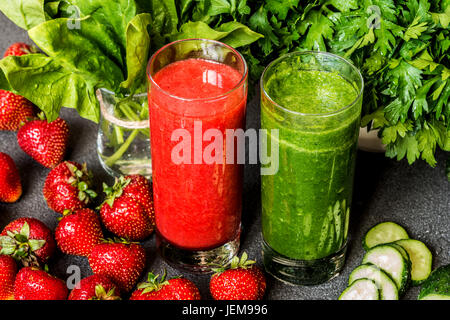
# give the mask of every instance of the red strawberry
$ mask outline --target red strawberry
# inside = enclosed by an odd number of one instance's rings
[[[4,55],[4,57],[11,56],[20,56],[28,54],[37,52],[36,49],[24,43],[19,42],[11,45],[6,51]]]
[[[120,237],[128,239],[132,241],[143,240],[153,232],[155,224],[154,217],[153,201],[150,183],[142,176],[134,175],[132,176],[122,177],[116,180],[115,184],[111,187],[104,184],[104,191],[106,194],[106,199],[102,205],[100,211],[101,218],[103,223],[109,231]]]
[[[17,265],[15,260],[11,257],[7,255],[0,255],[0,300],[10,300],[14,299],[14,284],[17,271]]]
[[[22,195],[22,187],[19,173],[15,164],[12,158],[8,155],[4,153],[0,152],[0,201],[10,203],[16,202]]]
[[[64,160],[64,158],[68,142],[69,134],[69,129],[67,124],[62,118],[57,118],[55,121],[49,122],[43,119],[43,114],[40,114],[40,119],[29,121],[18,130],[17,137],[18,143],[22,150],[42,165],[49,168],[53,168],[58,164]]]
[[[47,226],[37,219],[24,217],[13,221],[5,227],[0,235],[0,254],[10,255],[17,260],[20,260],[25,266],[34,265],[39,265],[39,263],[45,263],[51,256],[55,249],[55,243],[51,231]]]
[[[50,171],[45,181],[43,193],[49,207],[56,212],[63,214],[65,210],[74,211],[86,207],[89,203],[91,199],[96,197],[97,195],[90,187],[92,184],[92,174],[87,170],[86,165],[81,165],[77,163],[69,161],[65,161]]]
[[[31,118],[35,117],[35,112],[34,105],[29,101],[25,98],[8,91],[0,90],[0,130],[6,130],[15,131],[19,130],[21,124],[27,122]]]
[[[159,276],[149,272],[147,281],[139,284],[136,291],[131,295],[130,300],[199,300],[201,299],[199,290],[193,282],[185,278],[179,277],[173,278],[169,280],[165,280],[166,274],[165,271],[162,277],[159,281],[157,277]]]
[[[17,300],[67,300],[68,290],[65,282],[51,275],[45,271],[34,267],[25,267],[20,270],[16,277],[14,292],[14,298]]]
[[[69,296],[69,300],[120,300],[120,292],[116,285],[108,278],[102,275],[95,274],[81,280],[77,285],[71,292]]]
[[[26,122],[29,118],[33,118],[35,115],[35,110],[33,104],[25,98],[10,92],[0,90],[0,130],[8,130],[15,131],[19,130],[21,124]],[[36,52],[36,49],[24,43],[14,43],[5,51],[4,57],[11,56],[20,56]]]
[[[94,273],[106,276],[119,286],[120,289],[126,292],[130,291],[133,288],[142,272],[144,270],[146,257],[144,248],[138,244],[126,242],[122,242],[106,241],[106,242],[95,246],[92,250],[88,258],[90,266]]]
[[[152,224],[153,228],[155,224],[155,217],[153,202],[153,193],[151,184],[144,176],[140,175],[129,175],[121,179],[122,183],[123,194],[127,195],[132,197],[143,206],[147,213]]]
[[[256,261],[247,260],[247,254],[244,252],[240,260],[238,257],[234,257],[229,268],[223,268],[215,269],[216,273],[212,277],[210,283],[210,290],[212,297],[216,300],[259,300],[263,298],[265,292],[266,284],[265,276],[259,268],[253,265]]]
[[[100,243],[103,236],[100,221],[97,214],[92,209],[79,209],[72,213],[68,212],[60,221],[55,231],[55,238],[58,246],[63,253],[73,255],[88,256],[95,245]]]

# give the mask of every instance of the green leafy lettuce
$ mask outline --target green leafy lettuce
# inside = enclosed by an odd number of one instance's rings
[[[247,46],[263,36],[236,21],[229,21],[211,28],[204,22],[180,22],[178,10],[180,3],[172,0],[113,0],[106,3],[100,0],[70,0],[58,1],[36,0],[10,0],[1,2],[0,10],[21,28],[27,30],[29,37],[42,52],[19,57],[8,57],[0,60],[0,89],[8,90],[26,97],[44,111],[49,121],[54,120],[58,115],[62,107],[75,108],[82,117],[95,121],[99,120],[99,106],[96,97],[96,89],[104,88],[114,92],[119,96],[144,92],[146,87],[146,68],[150,54],[171,40],[195,37],[221,40],[235,47]]]

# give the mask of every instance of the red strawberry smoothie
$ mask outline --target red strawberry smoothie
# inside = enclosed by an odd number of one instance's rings
[[[208,163],[197,157],[216,139],[207,140],[197,139],[200,131],[202,136],[207,129],[219,129],[223,136],[223,156],[226,156],[225,129],[243,129],[245,125],[246,93],[246,85],[243,81],[244,75],[228,65],[203,59],[188,59],[169,64],[157,72],[152,78],[157,85],[150,86],[149,97],[152,155],[152,161],[155,215],[158,233],[168,242],[178,247],[189,250],[205,250],[215,248],[236,238],[239,234],[242,206],[243,164]],[[192,161],[188,163],[173,163],[172,150],[182,140],[172,141],[172,133],[177,129],[186,129],[191,138],[189,148]],[[194,121],[198,126],[194,133]],[[201,120],[201,131],[197,130]]]

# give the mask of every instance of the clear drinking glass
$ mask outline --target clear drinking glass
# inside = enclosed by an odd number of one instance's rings
[[[337,275],[344,266],[350,210],[352,199],[355,160],[360,121],[363,82],[360,72],[348,61],[338,56],[322,52],[298,52],[283,56],[271,63],[264,72],[261,79],[261,127],[268,130],[269,139],[263,147],[270,151],[273,143],[278,144],[279,156],[279,168],[276,174],[262,176],[262,212],[263,258],[265,269],[276,278],[292,284],[311,285],[322,283]],[[278,135],[270,134],[275,129]]]
[[[97,150],[100,162],[105,170],[111,175],[115,176],[135,174],[140,174],[150,179],[152,174],[151,159],[149,121],[147,93],[124,97],[119,98],[112,92],[105,89],[99,89],[96,94],[100,104],[101,115],[97,141]]]
[[[176,266],[193,271],[210,271],[214,264],[227,263],[238,252],[241,222],[243,177],[243,165],[235,162],[229,163],[222,157],[230,152],[236,152],[235,148],[228,148],[224,143],[226,130],[244,129],[247,92],[247,65],[241,54],[229,46],[216,41],[200,39],[189,39],[174,42],[164,47],[154,54],[148,65],[150,122],[151,132],[154,201],[156,220],[158,250],[164,259]],[[213,141],[216,147],[211,154],[213,159],[205,158]],[[180,154],[180,146],[185,146]]]

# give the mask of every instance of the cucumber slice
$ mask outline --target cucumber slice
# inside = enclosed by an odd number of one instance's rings
[[[352,284],[343,291],[339,298],[339,300],[380,300],[380,293],[378,287],[373,280],[362,278],[364,279],[359,279],[355,280]]]
[[[393,222],[384,222],[376,225],[369,230],[366,234],[363,240],[363,246],[366,251],[376,246],[376,245],[388,243],[403,239],[410,239],[405,229],[399,225]]]
[[[429,294],[420,299],[421,300],[450,300],[450,296],[441,295],[437,294]]]
[[[398,290],[396,285],[392,279],[382,270],[375,265],[371,264],[363,264],[353,270],[349,277],[349,284],[352,284],[355,280],[366,278],[374,281],[380,291],[380,300],[398,300]]]
[[[433,271],[425,282],[424,282],[418,297],[419,300],[450,300],[450,265],[446,265],[438,268]]]
[[[387,243],[397,249],[408,262],[411,263],[410,257],[408,252],[401,246],[398,244],[394,242],[395,243]],[[406,240],[405,238],[404,240]]]
[[[383,244],[375,247],[369,250],[365,255],[363,259],[363,264],[367,263],[371,263],[377,266],[388,274],[393,280],[397,286],[399,295],[402,295],[405,291],[409,280],[410,274],[410,263],[404,256],[400,250],[396,246],[389,244]]]
[[[429,276],[431,272],[432,268],[432,254],[431,252],[424,243],[418,240],[410,239],[405,239],[394,242],[404,248],[408,253],[409,257],[411,261],[411,279],[413,285],[419,285],[425,281]]]

